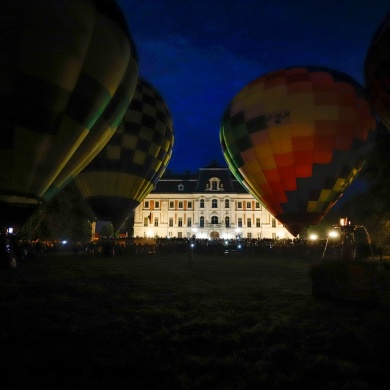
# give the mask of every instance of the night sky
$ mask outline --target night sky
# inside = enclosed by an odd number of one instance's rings
[[[318,2],[311,0],[244,0],[238,1],[216,0],[117,0],[127,19],[138,54],[140,76],[152,83],[162,94],[171,112],[174,124],[175,142],[173,153],[168,169],[174,172],[195,171],[199,168],[208,165],[213,161],[225,166],[219,141],[219,131],[222,115],[229,102],[247,83],[264,74],[285,67],[304,65],[317,65],[329,67],[348,74],[363,84],[364,59],[374,33],[390,9],[388,0],[325,0]]]

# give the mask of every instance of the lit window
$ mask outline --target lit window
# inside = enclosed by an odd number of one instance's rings
[[[225,224],[226,228],[229,228],[230,226],[230,219],[227,215],[225,218]]]

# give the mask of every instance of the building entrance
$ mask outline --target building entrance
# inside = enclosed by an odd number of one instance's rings
[[[210,238],[213,239],[219,239],[220,235],[219,236],[219,232],[213,231],[210,233]]]

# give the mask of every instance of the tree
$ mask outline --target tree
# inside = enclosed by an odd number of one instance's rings
[[[74,241],[78,241],[89,240],[91,236],[91,230],[90,221],[94,220],[94,215],[88,204],[82,197],[76,186],[72,182],[51,200],[42,204],[34,214],[30,218],[24,226],[22,230],[22,234],[29,239],[55,240],[66,239]]]

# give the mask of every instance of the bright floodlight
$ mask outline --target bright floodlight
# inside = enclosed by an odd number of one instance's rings
[[[314,241],[318,239],[318,238],[317,234],[312,234],[309,236],[310,240]]]
[[[339,236],[338,232],[337,232],[333,230],[329,232],[329,237],[334,238],[338,237]]]

